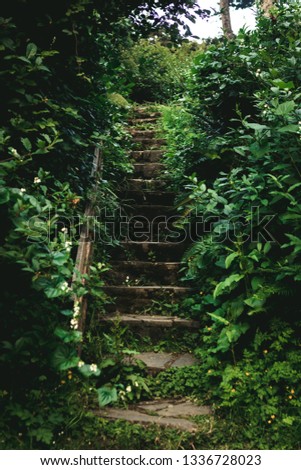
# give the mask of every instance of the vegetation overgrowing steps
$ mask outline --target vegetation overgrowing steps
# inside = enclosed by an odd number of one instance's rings
[[[136,109],[135,116],[130,121],[133,127],[128,130],[133,135],[134,149],[131,156],[135,160],[133,177],[128,179],[124,188],[120,190],[124,213],[129,216],[126,240],[121,239],[120,244],[111,250],[111,269],[106,275],[106,284],[103,289],[112,301],[106,308],[107,313],[99,316],[99,322],[108,326],[116,324],[126,325],[132,334],[145,337],[157,341],[169,331],[190,332],[199,330],[199,321],[179,317],[172,314],[171,306],[194,291],[190,288],[182,286],[179,277],[182,256],[187,248],[186,240],[177,243],[163,238],[168,237],[172,224],[167,219],[175,221],[176,213],[174,206],[174,193],[167,189],[164,174],[165,166],[161,161],[164,151],[165,139],[157,138],[155,128],[149,129],[137,127],[150,124],[154,126],[161,113],[140,107]],[[170,427],[189,432],[197,432],[198,426],[189,419],[199,415],[207,415],[211,413],[210,407],[199,406],[185,398],[177,400],[154,400],[150,402],[141,402],[126,409],[108,408],[95,412],[99,416],[112,420],[124,420],[145,425],[152,424]],[[181,353],[177,351],[159,352],[153,351],[138,353],[131,358],[124,358],[129,362],[138,360],[143,362],[149,374],[153,375],[171,368],[192,366],[196,364],[195,356],[187,352]],[[152,231],[143,235],[150,238],[142,239],[139,233],[132,239],[135,222],[140,223],[142,231],[149,223],[160,229],[160,239],[155,239]],[[164,309],[157,314],[157,305]],[[130,216],[134,217],[133,223]]]
[[[116,419],[129,421],[146,425],[149,424],[155,424],[161,426],[172,427],[184,431],[192,433],[197,432],[198,428],[197,424],[189,419],[197,416],[208,415],[212,414],[210,408],[206,406],[199,406],[188,400],[155,400],[131,406],[127,409],[103,409],[95,412],[95,414],[103,418],[116,420]]]

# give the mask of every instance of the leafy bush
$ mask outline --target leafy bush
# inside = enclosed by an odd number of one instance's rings
[[[148,39],[142,39],[131,47],[122,51],[122,61],[127,82],[132,84],[131,98],[138,102],[149,101],[165,102],[183,91],[187,72],[193,57],[200,46],[196,44],[184,44],[180,46],[167,47],[158,40],[152,38]]]
[[[299,316],[300,308],[299,284],[301,279],[300,234],[300,102],[301,51],[298,31],[301,15],[300,5],[276,9],[272,19],[260,17],[255,32],[241,31],[235,41],[211,46],[195,60],[187,90],[184,111],[176,110],[172,117],[175,127],[165,120],[171,146],[166,158],[169,169],[176,168],[173,179],[184,189],[179,201],[179,209],[183,211],[182,225],[199,223],[198,238],[184,256],[187,266],[185,278],[195,284],[199,291],[191,308],[193,316],[201,318],[204,325],[204,340],[198,351],[212,378],[208,385],[222,408],[235,407],[253,427],[270,426],[275,432],[271,445],[300,445],[299,438],[294,438],[292,429],[300,429],[300,402],[295,377],[300,377],[301,371],[298,355],[300,332]],[[181,123],[185,123],[190,132],[179,131]],[[262,351],[271,349],[273,354],[266,357]],[[284,435],[290,436],[285,444],[280,442]],[[294,390],[290,399],[286,390]],[[252,382],[246,372],[255,378]]]

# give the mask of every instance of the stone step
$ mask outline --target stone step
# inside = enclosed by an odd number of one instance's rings
[[[164,147],[166,143],[166,139],[152,138],[139,137],[135,137],[133,138],[134,148],[137,150],[149,150],[156,149]]]
[[[191,433],[197,432],[198,428],[197,424],[189,420],[189,418],[212,414],[210,407],[197,405],[191,401],[186,399],[174,400],[165,400],[160,399],[146,402],[141,402],[136,405],[130,405],[127,409],[107,408],[94,411],[95,415],[111,420],[124,420],[130,422],[138,423],[143,425],[154,424],[159,426],[170,427],[183,431]]]
[[[164,154],[164,150],[143,150],[139,151],[132,151],[131,156],[132,158],[138,162],[148,162],[153,163],[160,162]]]
[[[134,285],[123,285],[113,286],[111,285],[102,287],[103,291],[112,299],[111,303],[107,305],[106,309],[108,312],[112,312],[116,310],[121,313],[127,313],[136,314],[149,309],[155,309],[157,304],[162,302],[170,304],[178,303],[182,298],[194,292],[191,288],[175,286],[164,286],[152,285],[148,286]]]
[[[132,261],[136,259],[140,261],[148,261],[175,262],[180,261],[184,253],[189,246],[189,243],[185,242],[178,243],[166,242],[144,242],[127,241],[119,243],[121,244],[111,250],[111,255],[112,259],[121,261],[124,260]]]
[[[123,213],[128,216],[140,216],[150,222],[154,219],[160,217],[162,221],[168,218],[174,216],[180,217],[180,215],[176,213],[174,206],[170,205],[163,205],[157,204],[153,205],[149,204],[148,205],[144,204],[131,204],[133,205],[127,204],[129,205],[123,205]],[[177,220],[173,217],[174,221]]]
[[[157,133],[157,131],[152,129],[150,131],[149,129],[143,130],[138,129],[134,128],[130,128],[129,131],[130,134],[134,137],[134,141],[136,141],[136,138],[149,139],[153,139],[156,137]]]
[[[144,352],[133,356],[128,359],[127,362],[134,362],[138,360],[144,363],[150,375],[154,375],[162,371],[166,370],[170,368],[175,368],[191,366],[195,365],[197,362],[196,358],[191,354],[187,353],[161,352]]]
[[[150,111],[146,109],[141,108],[137,108],[136,110],[135,108],[135,118],[138,119],[147,119],[152,118],[152,119],[161,117],[162,114],[160,112],[154,111]]]
[[[143,117],[141,118],[133,118],[129,119],[129,122],[133,125],[140,125],[146,123],[144,124],[150,123],[154,123],[154,124],[158,121],[158,117],[147,117],[143,118]]]
[[[113,323],[118,320],[122,324],[126,325],[132,328],[136,327],[149,329],[158,328],[176,328],[180,327],[183,332],[183,329],[192,330],[196,330],[200,328],[200,324],[197,320],[187,319],[179,317],[173,316],[154,315],[130,314],[116,314],[112,315],[101,316],[99,319],[102,323]]]
[[[134,167],[133,175],[135,178],[140,177],[147,179],[151,179],[155,177],[157,177],[162,174],[162,173],[166,168],[165,164],[159,163],[136,163],[132,166]]]
[[[127,204],[132,203],[130,202],[140,205],[158,205],[173,206],[174,199],[175,197],[175,193],[170,191],[156,191],[130,190],[126,190],[119,194],[120,199]]]
[[[163,284],[174,284],[179,283],[179,270],[184,264],[177,262],[172,263],[135,261],[123,261],[119,262],[115,262],[111,263],[112,269],[106,273],[106,282],[117,284],[126,283],[127,276],[131,282],[141,278],[146,279],[148,285],[154,285],[158,283],[158,281]]]
[[[165,188],[167,183],[167,181],[162,179],[157,179],[149,178],[151,179],[137,178],[127,179],[127,187],[129,190],[140,191],[146,191],[151,190],[149,191],[161,190]]]

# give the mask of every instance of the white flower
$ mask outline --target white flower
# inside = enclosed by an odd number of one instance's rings
[[[135,387],[139,387],[139,385],[137,381],[134,383]]]
[[[26,191],[26,189],[25,188],[21,188],[20,191],[20,193],[25,193]]]
[[[80,360],[78,363],[78,367],[80,368],[84,366],[85,365],[84,361]]]
[[[126,387],[126,392],[130,393],[132,391],[132,387],[130,385]]]
[[[39,177],[35,177],[34,180],[34,184],[38,184],[41,183],[41,179]]]
[[[69,283],[65,282],[61,284],[61,290],[64,291],[68,291],[69,287],[68,288],[68,284]]]
[[[73,317],[78,317],[80,313],[80,305],[78,301],[77,300],[74,304],[73,310],[74,314],[73,312]]]
[[[61,230],[61,232],[66,233],[68,233],[68,229],[65,227],[64,226]]]
[[[95,364],[91,364],[90,366],[90,370],[93,372],[97,372],[97,365]]]
[[[79,328],[79,324],[77,319],[76,318],[72,318],[70,322],[70,325],[71,329],[77,330]]]

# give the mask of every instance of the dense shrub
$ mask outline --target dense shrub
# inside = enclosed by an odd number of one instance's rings
[[[300,272],[301,268],[300,247],[300,177],[301,173],[300,150],[300,107],[301,45],[298,29],[301,17],[300,5],[276,9],[272,19],[260,17],[255,32],[241,31],[235,41],[213,45],[198,57],[192,70],[184,110],[168,111],[165,123],[171,145],[166,157],[170,172],[175,168],[174,176],[178,186],[186,186],[178,204],[184,214],[183,224],[200,222],[199,237],[185,255],[187,266],[185,278],[195,284],[200,292],[191,303],[192,314],[204,323],[203,343],[198,350],[206,371],[213,378],[207,383],[220,406],[234,409],[255,426],[271,426],[275,433],[274,445],[283,445],[281,438],[291,426],[300,433],[300,384],[301,370],[299,357],[300,335]],[[182,121],[190,133],[179,131]],[[300,436],[290,441],[295,446],[300,444]],[[179,166],[185,177],[180,175]]]
[[[188,70],[192,62],[193,57],[201,47],[196,43],[183,43],[182,45],[172,46],[163,45],[158,39],[150,38],[148,39],[142,39],[137,43],[122,51],[122,61],[127,82],[132,84],[131,98],[138,102],[148,101],[165,102],[171,99],[183,92]]]

